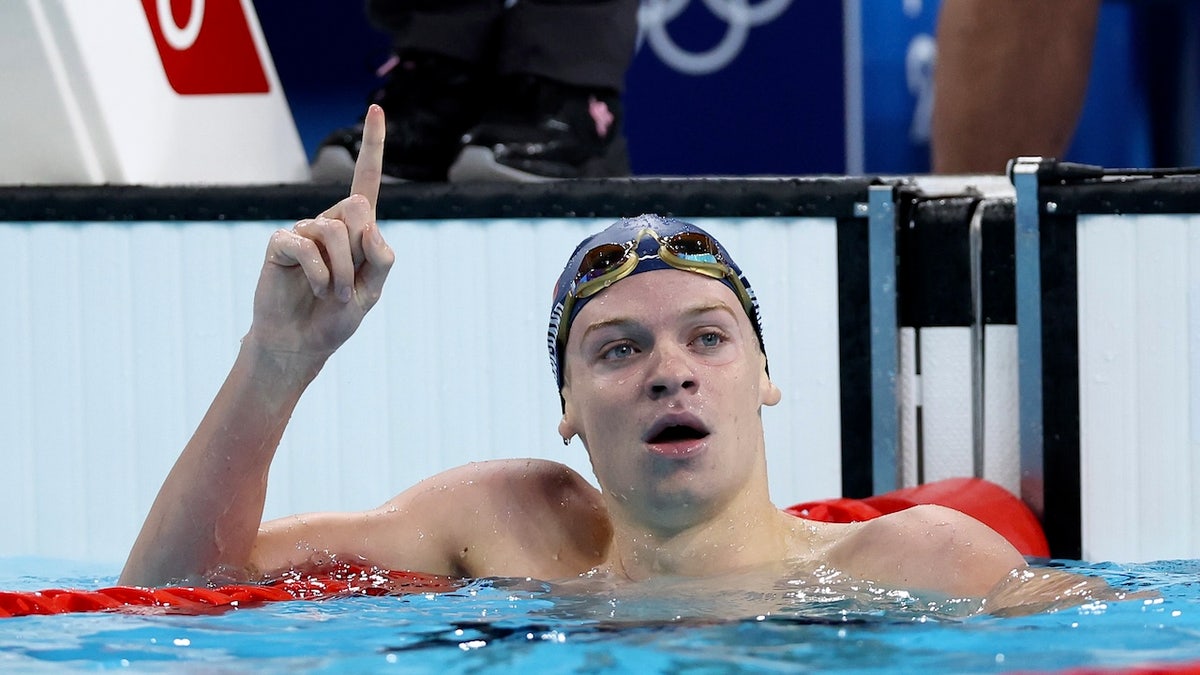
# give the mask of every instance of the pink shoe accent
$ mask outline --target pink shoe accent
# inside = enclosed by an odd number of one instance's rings
[[[594,122],[597,134],[602,138],[606,137],[611,126],[616,119],[605,102],[597,100],[594,96],[590,96],[588,104],[588,111]]]
[[[386,61],[377,68],[376,73],[376,77],[384,77],[401,61],[398,55],[393,53]]]

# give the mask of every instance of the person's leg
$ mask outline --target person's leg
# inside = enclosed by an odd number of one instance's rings
[[[636,42],[638,0],[520,0],[506,12],[501,22],[496,65],[498,75],[494,105],[485,113],[484,122],[467,134],[467,147],[450,171],[450,180],[533,180],[556,178],[620,176],[629,174],[628,155],[621,132],[623,113],[620,98]]]
[[[366,9],[371,22],[391,35],[395,57],[385,66],[385,84],[371,96],[384,109],[388,120],[383,169],[386,180],[446,181],[448,167],[461,150],[463,134],[480,121],[495,73],[495,43],[499,19],[504,11],[503,0],[368,0]],[[319,182],[350,182],[359,148],[362,123],[335,131],[323,141],[311,166],[313,179]]]
[[[366,11],[371,22],[391,36],[394,50],[398,53],[413,51],[436,54],[489,68],[494,68],[495,44],[498,22],[504,11],[504,0],[366,0]]]
[[[535,75],[575,86],[610,90],[619,93],[624,89],[625,76],[633,57],[637,32],[638,0],[520,0],[505,15],[502,26],[497,68],[500,73]]]
[[[931,156],[934,173],[1002,173],[1008,160],[1020,155],[1034,155],[1061,158],[1069,146],[1086,93],[1100,0],[944,0],[940,10],[937,33],[938,51],[934,78],[935,94],[932,123]]]

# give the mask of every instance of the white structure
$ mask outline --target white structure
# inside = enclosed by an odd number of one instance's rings
[[[1200,215],[1079,216],[1077,231],[1078,265],[1081,508],[1084,556],[1094,559],[1133,558],[1138,560],[1200,557],[1200,392]]]
[[[0,4],[0,70],[6,102],[0,114],[0,184],[83,184],[274,183],[300,181],[308,177],[307,160],[250,0],[192,0],[189,17],[173,17],[169,0],[7,0]]]
[[[252,293],[270,231],[287,223],[145,223],[0,223],[0,246],[9,261],[0,267],[0,317],[0,428],[7,487],[0,492],[0,553],[122,563],[162,481],[215,394],[250,323]],[[348,344],[335,356],[300,403],[272,469],[265,517],[317,510],[362,509],[377,506],[418,479],[471,460],[529,455],[563,461],[590,478],[590,466],[578,440],[566,449],[556,434],[560,410],[545,345],[551,286],[576,243],[610,219],[389,222],[382,229],[399,254],[381,301]],[[841,464],[836,221],[832,219],[692,219],[719,237],[745,268],[762,303],[771,374],[784,393],[783,404],[764,410],[772,493],[778,505],[841,495]]]
[[[131,544],[158,487],[219,386],[249,323],[252,292],[269,232],[281,222],[1,223],[0,308],[0,450],[8,480],[0,495],[0,555],[36,555],[119,563]],[[555,433],[560,410],[544,348],[550,286],[572,246],[609,219],[563,219],[392,221],[382,227],[400,255],[382,301],[301,402],[272,471],[266,515],[374,507],[419,478],[470,460],[524,455],[557,459],[591,475],[580,444],[564,449]],[[1079,522],[1083,559],[1127,562],[1200,556],[1200,351],[1200,215],[1079,215],[1076,223],[1077,303],[1047,311],[1078,315],[1077,381],[1051,381],[1057,397],[1078,395],[1078,419],[1056,420],[1079,428]],[[694,219],[722,239],[746,269],[764,308],[764,331],[771,372],[785,394],[781,406],[764,411],[773,498],[779,506],[841,495],[842,479],[838,224],[834,218]],[[973,445],[983,447],[982,475],[1018,493],[1029,479],[1057,498],[1072,490],[1042,479],[1041,460],[1026,462],[1026,442],[1045,427],[1025,399],[1044,382],[1039,371],[1026,382],[1022,341],[1040,334],[1038,321],[1018,325],[983,325],[985,353],[972,355],[979,342],[968,327],[892,328],[898,352],[891,397],[875,392],[899,419],[886,438],[900,484],[913,485],[919,453],[925,481],[973,473]],[[1017,295],[1018,310],[1038,305],[1034,293]],[[1018,283],[1024,260],[1018,232]],[[875,326],[872,339],[889,333]]]

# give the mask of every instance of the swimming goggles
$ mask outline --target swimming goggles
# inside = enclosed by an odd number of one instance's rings
[[[725,259],[715,239],[703,232],[685,231],[663,236],[650,228],[642,228],[633,239],[625,243],[606,243],[595,246],[584,255],[564,301],[561,315],[567,324],[558,336],[560,350],[566,347],[572,313],[577,300],[589,298],[634,272],[643,260],[657,258],[670,267],[699,274],[723,281],[733,290],[751,321],[756,322],[757,313],[755,300],[735,270]],[[648,236],[658,244],[656,252],[640,253],[641,244]]]

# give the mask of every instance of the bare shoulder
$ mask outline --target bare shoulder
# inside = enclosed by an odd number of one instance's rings
[[[1015,570],[1027,566],[1024,558],[1006,539],[979,521],[953,509],[935,505],[919,505],[911,508],[847,527],[840,538],[829,550],[830,563],[851,575],[905,588],[932,591],[954,595],[983,596]]]
[[[537,459],[504,459],[467,464],[433,476],[401,494],[382,507],[401,529],[410,528],[412,522],[428,523],[427,530],[442,542],[441,550],[455,572],[471,576],[536,576],[543,578],[574,575],[596,565],[611,541],[611,524],[599,490],[577,472],[559,462]]]
[[[293,516],[262,524],[252,557],[252,568],[265,573],[335,557],[361,560],[388,568],[467,576],[570,576],[595,565],[611,540],[611,526],[599,491],[578,473],[560,463],[535,459],[514,459],[472,463],[451,469],[422,480],[374,510],[345,513],[319,513]]]
[[[389,504],[401,504],[418,500],[440,503],[446,501],[470,502],[500,500],[506,502],[535,500],[539,498],[572,498],[600,502],[600,492],[577,472],[562,463],[540,459],[501,459],[471,463],[450,469],[428,478],[391,500]]]

